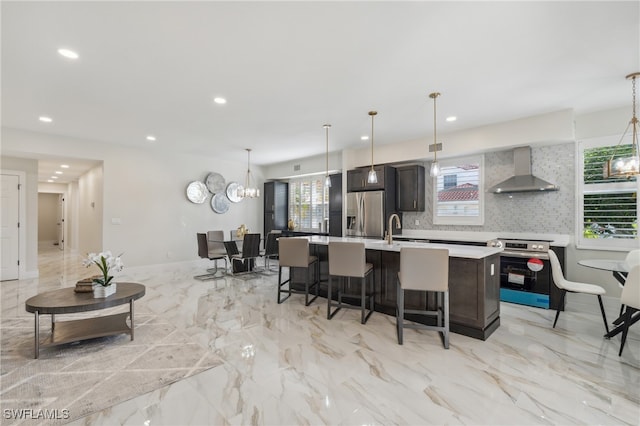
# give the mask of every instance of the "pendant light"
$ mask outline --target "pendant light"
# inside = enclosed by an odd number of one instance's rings
[[[251,186],[253,181],[251,174],[250,165],[250,155],[251,149],[246,149],[248,157],[248,162],[247,171],[244,188],[238,190],[238,195],[243,198],[255,198],[260,196],[260,191],[258,188]]]
[[[434,105],[434,120],[433,131],[434,129],[433,145],[434,159],[431,165],[430,172],[430,176],[435,177],[440,174],[440,169],[439,164],[437,160],[437,143],[436,134],[437,136],[436,129],[436,98],[441,94],[438,92],[434,92],[430,94],[429,93],[429,97],[433,99]]]
[[[329,161],[329,128],[332,126],[329,124],[324,124],[323,127],[326,131],[326,165],[325,186],[327,187],[331,187],[331,179],[329,175],[329,167],[328,169]]]
[[[374,169],[373,161],[374,131],[374,118],[377,113],[376,111],[369,111],[368,113],[371,117],[371,168],[368,174],[367,182],[371,184],[378,183],[377,173]]]
[[[630,178],[639,174],[640,162],[638,146],[638,119],[636,116],[636,78],[640,76],[640,72],[636,72],[625,76],[632,81],[632,97],[633,101],[632,112],[632,119],[628,124],[623,134],[610,159],[605,163],[604,174],[606,178]],[[614,158],[619,147],[623,141],[630,127],[632,128],[632,147],[631,156],[625,157]]]

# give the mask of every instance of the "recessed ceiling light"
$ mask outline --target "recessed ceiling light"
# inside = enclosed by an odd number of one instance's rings
[[[224,98],[220,97],[216,97],[215,99],[214,97],[214,102],[218,104],[226,104],[227,102],[228,101]]]
[[[363,136],[361,136],[361,140],[365,141],[368,140],[369,140],[369,136],[365,135]]]
[[[41,122],[50,123],[53,121],[52,118],[45,116],[40,116],[39,119]]]
[[[152,135],[150,135],[146,137],[146,140],[149,141],[156,141],[156,137]]]
[[[65,164],[63,164],[59,167],[64,168],[69,168],[69,165]]]
[[[78,59],[79,57],[79,55],[75,52],[71,50],[62,48],[60,49],[58,49],[58,53],[63,56],[69,59]]]
[[[446,121],[449,122],[453,122],[457,120],[457,117],[455,116],[450,116],[446,118]]]
[[[51,176],[51,179],[58,179],[58,176]]]
[[[59,174],[60,175],[64,173],[61,171],[55,171],[55,174]]]
[[[52,183],[55,182],[51,179],[47,180],[48,183]]]

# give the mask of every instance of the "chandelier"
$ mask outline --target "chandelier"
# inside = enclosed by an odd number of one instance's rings
[[[628,124],[619,142],[609,160],[605,163],[604,174],[605,178],[620,178],[624,177],[629,178],[640,174],[639,168],[640,164],[638,145],[638,119],[636,116],[636,77],[640,76],[640,71],[626,76],[626,79],[630,79],[632,83],[632,96],[633,100],[632,111],[632,119]],[[630,127],[632,131],[631,156],[614,158]]]
[[[246,149],[248,157],[248,161],[247,172],[245,180],[245,184],[243,188],[238,188],[238,196],[244,198],[255,198],[260,196],[260,190],[252,185],[253,181],[250,168],[250,155],[251,149]]]

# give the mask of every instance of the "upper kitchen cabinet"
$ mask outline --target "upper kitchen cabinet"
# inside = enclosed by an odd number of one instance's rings
[[[288,184],[284,182],[264,182],[264,228],[265,240],[268,233],[273,230],[286,230],[288,218]]]
[[[343,203],[342,192],[342,173],[330,175],[331,183],[329,190],[329,235],[340,237],[342,236],[342,207]]]
[[[400,211],[425,211],[425,170],[423,166],[419,165],[396,167],[397,197],[397,209]]]
[[[395,189],[395,168],[384,165],[378,165],[373,167],[377,174],[378,182],[376,183],[368,183],[367,180],[370,167],[368,166],[347,171],[347,192],[353,192],[373,190],[384,190]]]

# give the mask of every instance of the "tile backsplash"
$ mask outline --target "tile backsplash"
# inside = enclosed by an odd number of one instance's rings
[[[575,229],[575,143],[566,144],[532,147],[532,171],[535,176],[560,186],[558,191],[544,192],[528,192],[505,194],[485,193],[485,216],[484,225],[479,226],[461,225],[433,225],[433,191],[432,180],[428,172],[430,164],[426,164],[426,206],[424,212],[403,212],[403,228],[408,229],[418,229],[451,231],[526,232],[552,234],[573,234]],[[514,172],[513,150],[485,153],[485,169],[484,180],[485,190],[495,184],[512,176]],[[420,225],[415,225],[415,220],[419,220]]]

